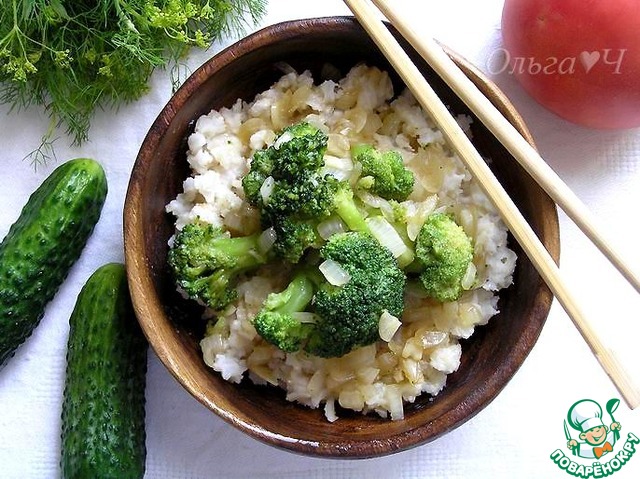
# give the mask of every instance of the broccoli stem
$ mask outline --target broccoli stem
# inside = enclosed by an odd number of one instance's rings
[[[304,271],[299,271],[284,290],[278,293],[272,293],[267,296],[262,308],[253,320],[253,324],[258,334],[267,342],[286,352],[297,352],[307,340],[309,335],[315,326],[311,323],[299,321],[293,314],[303,311],[312,300],[314,293],[314,284]]]
[[[211,246],[236,259],[235,270],[242,270],[246,268],[250,268],[265,261],[265,255],[259,251],[259,243],[260,233],[242,237],[220,238],[213,241]]]
[[[265,303],[265,308],[279,313],[288,314],[303,311],[310,302],[314,293],[314,283],[309,279],[305,273],[301,272],[296,274],[285,290],[280,293],[277,293],[268,297]]]
[[[342,220],[346,223],[350,230],[369,233],[370,231],[361,212],[356,205],[353,198],[353,191],[349,188],[343,187],[337,191],[334,200],[335,211]]]

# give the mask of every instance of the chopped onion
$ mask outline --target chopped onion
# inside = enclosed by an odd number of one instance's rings
[[[412,204],[413,208],[410,208],[407,212],[408,221],[407,222],[407,235],[411,241],[415,241],[426,219],[434,210],[437,203],[437,195],[432,195],[422,202]]]
[[[320,264],[319,269],[329,283],[335,286],[341,286],[347,284],[351,278],[349,273],[345,270],[336,262],[333,260],[329,259]]]
[[[353,163],[350,158],[342,158],[331,155],[325,155],[324,157],[325,165],[326,167],[339,170],[346,171],[350,172],[353,168]]]
[[[293,135],[291,132],[287,131],[283,133],[276,139],[276,140],[273,145],[276,150],[278,150],[282,144],[286,143],[292,139],[293,139]]]
[[[274,178],[272,176],[268,176],[264,181],[260,188],[260,192],[263,202],[267,202],[273,191],[275,182]]]
[[[381,208],[385,204],[390,206],[387,200],[378,196],[372,194],[367,191],[359,190],[357,193],[358,197],[362,200],[363,203],[374,208]]]
[[[346,231],[345,226],[341,219],[336,217],[337,218],[331,218],[320,223],[317,225],[318,232],[322,239],[326,240],[335,234],[342,233]]]
[[[295,312],[291,314],[292,318],[301,323],[308,323],[312,324],[317,322],[319,318],[317,314],[309,312]]]
[[[339,418],[336,414],[335,405],[335,399],[333,398],[328,398],[325,404],[324,411],[326,419],[330,422],[334,422]]]
[[[422,345],[424,348],[428,348],[436,346],[440,344],[447,339],[448,334],[440,331],[427,331],[422,335],[421,340]]]
[[[272,247],[276,240],[276,234],[274,228],[270,227],[263,231],[258,239],[258,247],[261,253],[265,253],[269,251]]]
[[[380,338],[386,342],[392,341],[391,340],[402,324],[400,320],[396,317],[390,314],[388,311],[384,310],[379,319],[378,329]]]
[[[351,173],[351,177],[350,181],[354,183],[357,182],[358,178],[361,176],[363,167],[361,163],[357,162],[356,164],[355,162],[353,169]]]
[[[366,222],[370,229],[372,234],[382,245],[390,250],[395,259],[406,253],[409,249],[393,226],[382,216],[376,216],[367,219]]]
[[[482,322],[483,316],[477,305],[473,303],[462,303],[459,309],[459,316],[463,327],[472,327]]]
[[[323,369],[318,369],[311,377],[306,387],[307,392],[311,395],[312,398],[319,398],[314,402],[319,403],[320,397],[326,394],[326,387],[324,383],[325,379],[325,373]]]
[[[335,178],[340,181],[348,180],[351,175],[350,171],[328,166],[323,166],[320,171],[320,176],[323,177],[329,175]]]
[[[471,289],[475,281],[477,269],[474,263],[470,262],[464,275],[461,281],[461,285],[464,290],[468,290]]]
[[[383,217],[389,221],[390,222],[395,222],[396,216],[396,212],[395,214],[394,207],[388,202],[384,202],[386,203],[381,204],[379,209],[382,213]]]
[[[404,417],[403,402],[402,393],[398,385],[389,385],[385,390],[385,396],[387,401],[388,409],[390,413],[392,420],[402,420]]]
[[[342,389],[339,394],[338,402],[343,408],[350,409],[357,411],[360,411],[364,408],[365,402],[363,394],[357,389]]]

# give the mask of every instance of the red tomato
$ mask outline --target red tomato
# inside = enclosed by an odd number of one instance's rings
[[[628,128],[640,126],[640,2],[636,0],[505,0],[502,19],[502,34],[509,65],[505,64],[505,70],[513,73],[522,85],[538,102],[565,119],[586,126],[597,128]]]

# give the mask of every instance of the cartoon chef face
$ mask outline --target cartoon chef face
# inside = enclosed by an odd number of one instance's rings
[[[605,442],[607,438],[608,428],[602,424],[601,426],[597,426],[590,429],[585,432],[581,433],[579,436],[582,440],[593,446],[599,445]]]

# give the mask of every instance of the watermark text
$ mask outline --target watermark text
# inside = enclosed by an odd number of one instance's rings
[[[617,75],[621,74],[624,59],[627,49],[605,49],[589,51],[583,51],[574,56],[568,56],[561,58],[552,56],[542,59],[534,57],[522,57],[512,56],[506,48],[499,48],[490,55],[487,62],[487,69],[490,74],[496,75],[504,73],[513,74],[546,75],[570,75],[582,70],[587,74],[598,64],[608,72]]]

